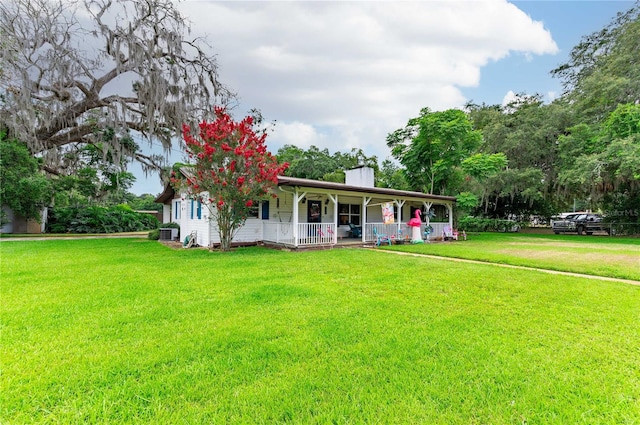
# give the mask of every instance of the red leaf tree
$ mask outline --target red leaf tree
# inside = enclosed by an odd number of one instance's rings
[[[238,229],[244,225],[251,207],[258,201],[275,195],[274,190],[277,184],[277,179],[287,168],[289,164],[278,164],[277,160],[266,148],[266,131],[256,131],[253,117],[248,116],[239,122],[235,122],[223,107],[215,107],[216,119],[212,122],[202,122],[196,134],[189,126],[183,124],[183,137],[186,144],[186,151],[191,165],[185,169],[186,177],[172,173],[171,183],[174,187],[186,193],[189,198],[200,200],[210,210],[210,219],[216,219],[221,244],[219,248],[227,252]]]

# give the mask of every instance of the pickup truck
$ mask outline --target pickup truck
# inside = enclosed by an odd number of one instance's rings
[[[552,228],[555,234],[570,232],[575,232],[581,235],[588,234],[586,235],[591,235],[595,232],[602,231],[609,233],[609,227],[602,224],[602,218],[599,214],[583,213],[573,214],[568,215],[562,220],[553,221]]]

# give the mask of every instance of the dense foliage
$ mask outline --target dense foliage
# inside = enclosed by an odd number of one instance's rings
[[[378,172],[378,161],[376,156],[367,157],[361,149],[353,149],[348,152],[342,152],[338,151],[332,154],[326,148],[322,150],[312,144],[307,150],[291,145],[285,145],[278,150],[276,154],[278,160],[282,163],[286,162],[290,165],[285,172],[285,175],[294,177],[325,181],[339,182],[344,183],[345,179],[345,171],[360,165],[366,165]]]
[[[42,219],[42,211],[44,207],[48,206],[51,199],[52,191],[51,183],[40,170],[40,162],[32,156],[25,145],[16,140],[10,140],[5,137],[4,133],[0,132],[0,206],[8,206],[15,214],[38,221]],[[3,225],[6,221],[3,210],[0,221]]]
[[[419,117],[410,119],[405,127],[395,131],[387,137],[387,145],[392,148],[392,154],[405,168],[405,174],[408,182],[413,190],[442,195],[450,194],[458,185],[462,161],[478,148],[482,140],[482,134],[474,129],[466,114],[462,111],[454,109],[440,112],[433,112],[425,107],[420,113]]]
[[[476,194],[481,201],[475,213],[495,218],[513,215],[540,215],[549,216],[560,207],[556,183],[558,171],[558,139],[573,122],[573,116],[566,104],[561,101],[546,104],[537,96],[520,95],[517,100],[506,106],[468,105],[469,115],[476,129],[482,132],[483,141],[477,152],[494,161],[480,161],[481,168],[467,164],[464,189]]]
[[[84,146],[63,155],[63,160],[55,172],[50,174],[55,187],[55,195],[54,204],[58,206],[76,205],[81,203],[90,204],[116,204],[126,202],[130,196],[128,191],[135,180],[134,175],[126,170],[129,162],[126,158],[117,156],[107,150],[105,142],[97,142],[97,143]]]
[[[65,207],[53,208],[50,212],[49,219],[47,225],[47,231],[51,233],[110,233],[140,231],[158,228],[159,223],[156,217],[152,215],[136,212],[126,205],[117,205],[119,206],[107,207],[94,206],[86,207]]]
[[[479,217],[465,216],[458,220],[458,227],[468,232],[508,232],[517,231],[521,228],[522,223],[504,219],[483,218]]]

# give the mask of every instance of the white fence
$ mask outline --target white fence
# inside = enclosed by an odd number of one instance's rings
[[[332,223],[299,223],[297,228],[298,232],[298,239],[296,244],[294,238],[294,225],[291,223],[282,223],[265,221],[263,224],[263,238],[265,242],[294,246],[328,245],[334,243],[334,237],[336,230],[336,225]]]

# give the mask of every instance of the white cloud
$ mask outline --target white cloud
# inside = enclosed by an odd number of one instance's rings
[[[502,106],[506,106],[511,103],[516,101],[518,98],[518,96],[511,90],[509,90],[505,95],[503,98],[502,102]]]
[[[270,149],[275,150],[287,144],[296,146],[305,149],[313,145],[320,146],[325,144],[324,141],[325,137],[321,134],[311,125],[296,121],[295,122],[285,123],[277,123],[275,127],[272,135],[268,137],[268,141]]]
[[[466,100],[460,88],[478,86],[483,66],[513,54],[529,57],[556,53],[558,49],[548,30],[507,1],[395,2],[216,2],[186,1],[178,6],[192,22],[193,35],[207,34],[220,64],[221,79],[239,93],[241,104],[238,112],[259,108],[266,119],[279,121],[271,140],[278,145],[288,143],[303,147],[315,144],[333,151],[361,147],[370,155],[388,156],[385,140],[387,134],[402,126],[425,106],[435,110],[463,106]]]

